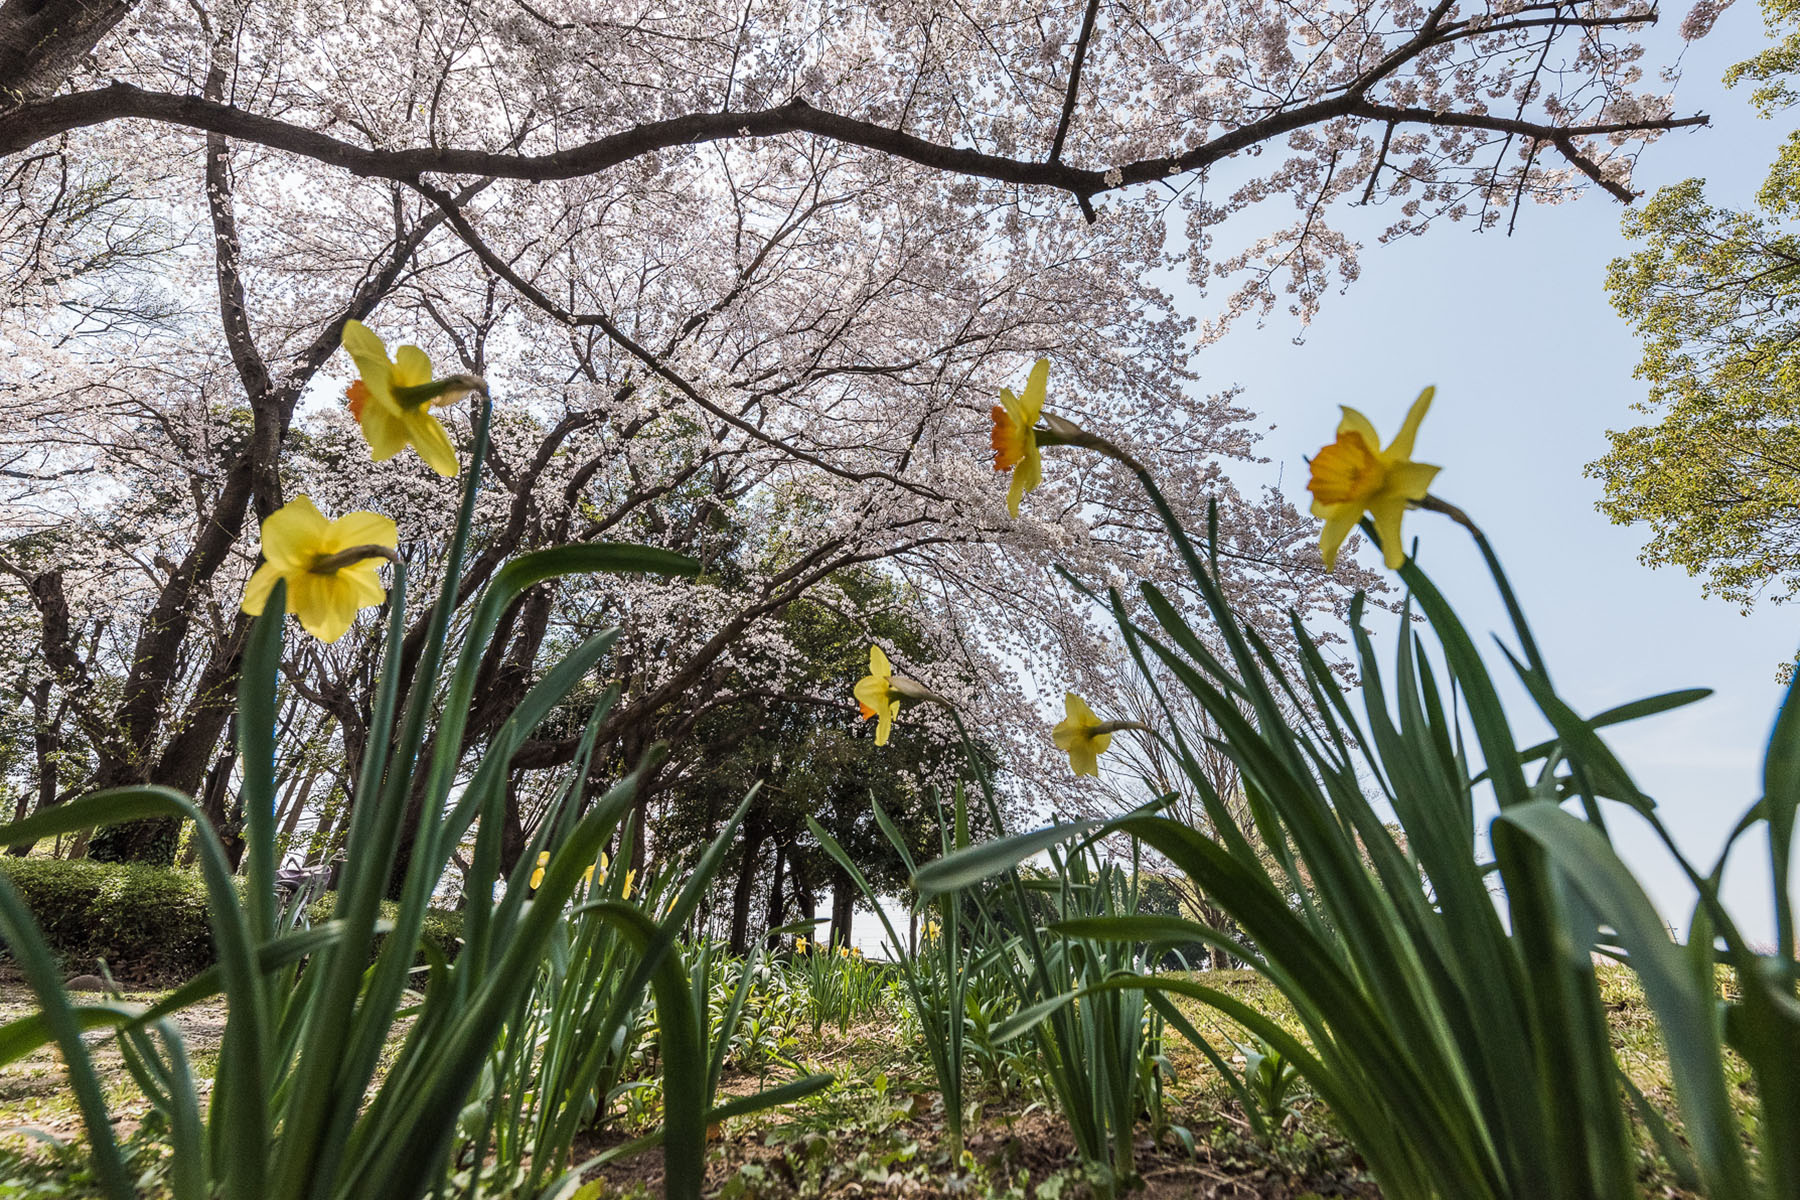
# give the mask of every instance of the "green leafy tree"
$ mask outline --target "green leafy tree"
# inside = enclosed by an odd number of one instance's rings
[[[1649,566],[1677,565],[1703,579],[1703,590],[1749,608],[1760,598],[1783,602],[1800,592],[1800,236],[1794,221],[1800,206],[1800,132],[1789,137],[1752,207],[1741,210],[1711,203],[1699,178],[1666,187],[1624,220],[1624,232],[1642,247],[1611,264],[1606,284],[1613,303],[1644,343],[1637,375],[1649,383],[1649,395],[1637,408],[1655,421],[1609,434],[1611,450],[1586,468],[1605,488],[1599,508],[1618,524],[1648,524],[1652,535],[1639,557]],[[1764,0],[1764,14],[1778,43],[1729,71],[1726,82],[1758,81],[1753,99],[1765,118],[1792,107],[1799,97],[1791,84],[1800,61],[1800,0]]]
[[[780,632],[801,660],[780,673],[760,669],[753,657],[720,687],[742,700],[719,706],[696,725],[691,744],[707,748],[702,760],[678,783],[657,820],[658,839],[698,849],[753,784],[762,784],[721,880],[720,910],[734,952],[745,950],[756,928],[830,916],[830,930],[818,929],[820,939],[847,941],[857,893],[850,879],[810,836],[805,819],[813,817],[835,836],[879,889],[900,894],[908,885],[907,872],[874,818],[875,802],[895,821],[917,858],[937,857],[939,820],[933,783],[953,779],[963,754],[956,738],[910,717],[886,747],[875,747],[873,724],[859,721],[851,694],[855,680],[867,672],[871,637],[913,669],[954,670],[931,644],[901,586],[878,572],[852,569],[837,574],[823,596],[795,601],[780,617]],[[829,891],[829,913],[818,911]]]

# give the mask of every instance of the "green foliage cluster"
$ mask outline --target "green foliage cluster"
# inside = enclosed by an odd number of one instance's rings
[[[0,858],[0,868],[43,931],[47,945],[69,972],[88,973],[103,959],[116,979],[137,984],[188,979],[215,962],[206,886],[198,872],[141,865],[44,858]]]
[[[1235,611],[1220,577],[1215,513],[1207,543],[1194,546],[1147,472],[1136,471],[1182,557],[1226,652],[1217,654],[1157,586],[1138,588],[1152,620],[1136,621],[1116,590],[1108,598],[1130,652],[1166,710],[1175,691],[1204,705],[1241,776],[1260,848],[1212,787],[1208,767],[1183,743],[1166,747],[1206,806],[1208,829],[1146,811],[1016,836],[950,854],[914,876],[925,897],[966,889],[1064,842],[1124,833],[1156,851],[1214,900],[1236,927],[1137,912],[1060,919],[1042,931],[1077,949],[1089,943],[1198,940],[1225,950],[1278,987],[1305,1036],[1208,980],[1114,969],[1014,1020],[1054,1019],[1053,1005],[1089,1006],[1118,991],[1141,992],[1238,1092],[1245,1114],[1266,1137],[1281,1120],[1298,1081],[1328,1105],[1390,1200],[1460,1197],[1634,1200],[1645,1193],[1622,1095],[1629,1096],[1672,1174],[1685,1189],[1720,1198],[1800,1196],[1800,1088],[1791,1067],[1800,1044],[1800,976],[1788,876],[1800,794],[1800,684],[1791,690],[1769,745],[1762,798],[1743,815],[1711,869],[1692,864],[1598,730],[1699,700],[1705,691],[1670,692],[1585,718],[1560,697],[1496,555],[1465,515],[1507,610],[1519,650],[1500,649],[1555,737],[1521,746],[1476,641],[1426,574],[1410,559],[1399,570],[1410,593],[1390,670],[1377,658],[1360,596],[1351,609],[1362,713],[1294,616],[1300,664],[1289,670]],[[1656,1016],[1680,1117],[1680,1132],[1637,1088],[1618,1060],[1595,962],[1603,956],[1628,964]],[[1609,839],[1608,819],[1640,821],[1654,833],[1698,895],[1687,945],[1678,944]],[[1723,866],[1740,836],[1766,829],[1777,941],[1774,953],[1748,941],[1720,899]],[[1171,1002],[1175,995],[1203,1002],[1252,1033],[1237,1073]],[[1746,1062],[1757,1098],[1751,1138],[1732,1102]],[[1490,825],[1491,863],[1476,842],[1478,803],[1500,809]],[[1721,995],[1718,965],[1729,964],[1735,986]]]
[[[1752,208],[1738,208],[1709,201],[1701,178],[1665,187],[1623,220],[1624,233],[1641,247],[1611,264],[1606,285],[1613,304],[1643,344],[1637,375],[1648,383],[1648,397],[1635,407],[1653,421],[1609,434],[1610,450],[1586,468],[1605,488],[1599,508],[1618,524],[1646,523],[1652,536],[1639,557],[1649,566],[1676,565],[1704,579],[1704,590],[1748,608],[1760,597],[1783,602],[1800,592],[1800,387],[1800,204],[1800,132],[1784,144]],[[1732,68],[1725,80],[1759,82],[1753,98],[1767,117],[1796,103],[1792,77],[1800,61],[1800,2],[1765,0],[1762,9],[1778,44]]]
[[[147,865],[43,858],[3,858],[0,869],[43,930],[47,945],[69,973],[88,973],[102,959],[116,981],[139,985],[175,983],[186,980],[214,965],[216,958],[211,933],[211,915],[205,881],[198,871]],[[420,963],[431,955],[454,959],[462,920],[457,910],[428,909],[421,930]],[[328,893],[309,907],[308,920],[316,926],[331,920],[336,907],[336,893]],[[386,901],[381,916],[390,923],[398,914],[398,906]],[[386,935],[380,935],[371,949],[371,959],[379,954]]]
[[[414,965],[422,965],[434,959],[453,961],[459,949],[462,926],[462,910],[431,907],[426,909],[420,927],[418,952]],[[322,925],[335,917],[337,906],[337,892],[328,892],[308,906],[307,919],[314,926]],[[392,901],[383,901],[379,907],[380,920],[393,923],[399,917],[399,905]],[[385,944],[387,934],[377,934],[371,948],[371,961],[379,956]]]

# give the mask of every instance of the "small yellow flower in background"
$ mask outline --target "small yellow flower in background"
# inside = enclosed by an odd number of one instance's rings
[[[893,722],[900,713],[902,702],[915,703],[929,701],[949,706],[949,701],[914,680],[894,673],[890,661],[878,646],[870,645],[870,674],[861,678],[854,686],[853,693],[859,705],[860,719],[879,718],[875,740],[876,746],[886,746]]]
[[[1127,729],[1148,731],[1147,727],[1137,721],[1118,721],[1102,722],[1081,697],[1072,692],[1065,692],[1065,718],[1053,728],[1052,737],[1055,744],[1069,755],[1071,768],[1076,775],[1098,776],[1097,757],[1109,748],[1112,734]]]
[[[1434,388],[1426,387],[1412,405],[1397,435],[1385,449],[1379,449],[1379,437],[1370,421],[1360,412],[1345,405],[1335,442],[1320,449],[1311,461],[1311,477],[1307,487],[1314,497],[1311,514],[1326,521],[1319,544],[1327,570],[1334,569],[1339,548],[1366,510],[1371,516],[1389,569],[1399,569],[1406,557],[1401,534],[1402,516],[1408,507],[1427,496],[1429,487],[1441,467],[1411,461],[1416,433],[1434,395]]]
[[[476,376],[456,375],[434,381],[429,357],[418,346],[401,345],[390,362],[385,343],[362,323],[351,319],[344,328],[343,345],[361,375],[347,390],[348,407],[360,425],[375,462],[387,461],[411,443],[429,467],[444,477],[455,477],[460,469],[456,453],[443,426],[428,409],[454,403],[486,385]]]
[[[635,867],[626,871],[622,893],[622,898],[628,898],[632,895],[636,871]]]
[[[995,471],[1013,472],[1007,502],[1009,514],[1017,519],[1022,497],[1040,484],[1042,475],[1041,460],[1034,428],[1045,403],[1049,360],[1041,357],[1033,366],[1022,396],[1016,395],[1008,388],[1001,388],[1000,403],[990,408],[994,426],[991,434]]]
[[[349,561],[336,561],[347,551],[364,548],[397,549],[397,527],[392,519],[370,512],[352,512],[329,522],[306,495],[300,495],[264,520],[261,526],[261,553],[265,560],[249,579],[241,607],[249,615],[261,614],[277,579],[287,580],[286,611],[297,614],[305,630],[325,643],[335,642],[346,632],[359,609],[381,605],[386,594],[376,574],[384,555],[368,555]]]
[[[530,887],[534,890],[540,887],[545,875],[546,868],[551,857],[550,851],[544,851],[539,854],[536,866],[530,879]]]
[[[807,954],[809,944],[807,940],[804,936],[798,936],[796,939],[795,949],[798,954],[803,955]]]

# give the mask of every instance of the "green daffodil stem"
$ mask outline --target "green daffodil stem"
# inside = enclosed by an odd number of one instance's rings
[[[1481,528],[1458,506],[1427,493],[1424,498],[1416,503],[1416,507],[1446,516],[1467,530],[1481,552],[1499,591],[1519,639],[1528,663],[1547,683],[1549,679],[1547,668],[1527,623],[1521,607],[1496,554]]]
[[[1042,424],[1032,431],[1039,446],[1074,446],[1093,450],[1117,461],[1138,474],[1147,474],[1146,469],[1133,457],[1108,439],[1088,431],[1071,421],[1053,414],[1046,413],[1041,416]]]
[[[398,566],[403,564],[396,550],[384,546],[369,544],[347,548],[334,554],[317,558],[308,569],[312,573],[328,575],[371,558],[382,558]]]

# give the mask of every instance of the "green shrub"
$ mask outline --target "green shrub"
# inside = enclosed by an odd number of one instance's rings
[[[421,929],[421,943],[437,950],[447,960],[454,960],[458,949],[462,923],[461,910],[427,908]],[[337,893],[329,892],[313,903],[308,910],[308,917],[315,926],[331,919],[335,909]],[[382,901],[379,915],[383,921],[394,921],[398,914],[398,904],[392,901]],[[377,935],[371,954],[371,962],[384,941],[384,935]],[[421,965],[426,961],[422,953],[416,963]]]
[[[115,978],[133,984],[165,984],[187,979],[215,962],[205,885],[198,872],[145,865],[42,858],[0,858],[0,870],[19,892],[69,974],[92,973],[96,960],[104,959]],[[426,912],[421,939],[450,959],[455,957],[461,922],[461,912],[434,908]],[[331,918],[337,896],[330,892],[310,907],[309,917],[315,925]],[[385,901],[381,916],[392,921],[398,906]]]
[[[120,864],[38,858],[3,858],[0,867],[41,926],[49,946],[70,973],[92,973],[96,960],[104,959],[117,979],[137,983],[187,978],[213,962],[206,889],[197,872],[135,864]]]

